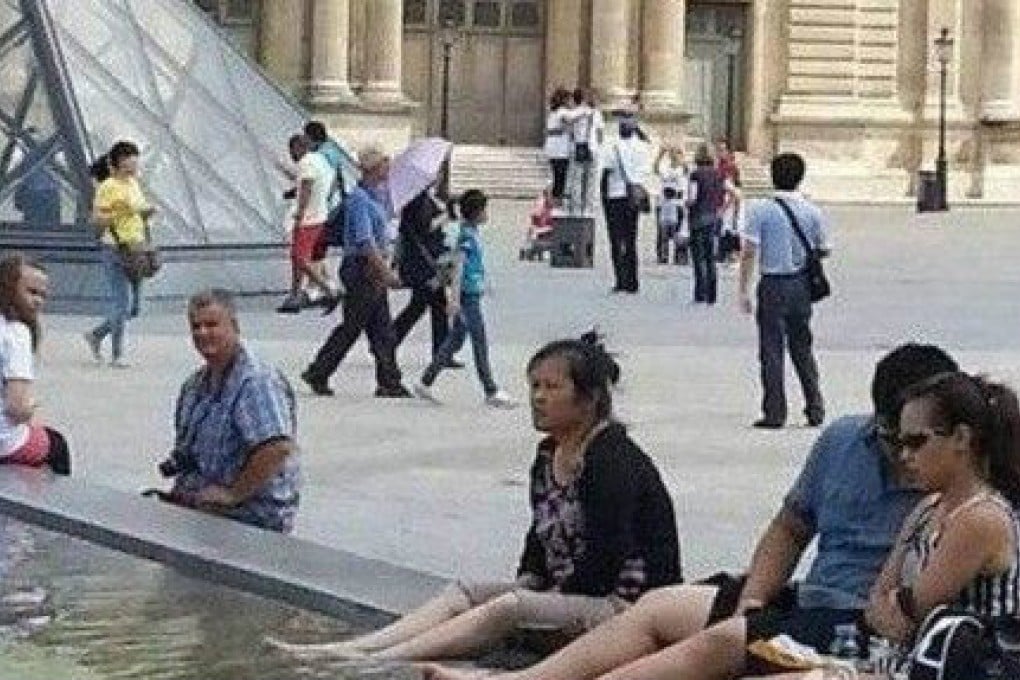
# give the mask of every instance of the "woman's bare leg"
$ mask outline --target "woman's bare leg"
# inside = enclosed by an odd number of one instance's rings
[[[631,662],[698,633],[705,626],[717,588],[709,586],[673,586],[650,591],[628,610],[611,619],[535,666],[522,671],[494,676],[502,680],[586,680]],[[457,680],[474,677],[470,672],[431,666],[425,669],[425,677],[437,680]]]
[[[599,680],[729,680],[740,676],[745,667],[746,620],[742,617],[734,617],[715,625],[683,641],[601,676]]]
[[[463,657],[477,653],[491,646],[505,637],[517,626],[521,618],[521,605],[519,595],[513,591],[490,600],[401,643],[382,649],[373,654],[373,658],[413,661]]]
[[[468,597],[460,587],[451,585],[438,596],[386,627],[359,637],[332,643],[312,644],[289,644],[274,640],[269,640],[270,644],[283,651],[305,657],[313,657],[317,656],[350,658],[375,652],[406,642],[468,611],[472,605]]]
[[[442,594],[389,625],[379,630],[350,640],[350,644],[367,652],[375,652],[395,646],[412,639],[463,614],[472,608],[472,603],[461,588],[454,584],[444,590]]]

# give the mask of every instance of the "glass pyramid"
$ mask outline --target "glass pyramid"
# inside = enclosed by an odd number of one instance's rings
[[[158,210],[151,232],[169,262],[204,266],[171,267],[154,281],[158,292],[186,291],[201,285],[229,285],[244,290],[264,290],[265,267],[252,267],[251,259],[282,259],[287,206],[281,195],[287,183],[274,164],[285,155],[288,136],[302,128],[306,114],[219,34],[214,24],[188,0],[0,0],[0,246],[45,251],[42,260],[88,262],[96,240],[87,223],[92,189],[86,166],[119,139],[132,140],[142,148],[141,171],[143,186]]]

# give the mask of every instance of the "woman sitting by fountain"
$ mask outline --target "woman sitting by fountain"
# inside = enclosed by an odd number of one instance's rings
[[[439,596],[384,629],[351,640],[317,645],[273,644],[300,656],[361,657],[413,661],[473,656],[485,651],[519,628],[538,628],[577,637],[622,610],[648,589],[681,581],[678,540],[672,502],[653,462],[629,437],[623,425],[613,419],[611,389],[619,378],[620,368],[592,332],[577,340],[560,340],[547,345],[534,355],[527,366],[534,427],[548,436],[540,443],[530,476],[531,524],[515,582],[500,583],[454,583]]]

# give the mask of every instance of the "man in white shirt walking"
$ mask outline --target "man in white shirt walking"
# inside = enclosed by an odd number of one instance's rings
[[[292,267],[290,293],[277,311],[283,313],[298,313],[302,306],[301,288],[305,277],[322,291],[328,311],[335,308],[337,295],[320,268],[313,266],[314,262],[322,260],[325,254],[324,228],[329,214],[329,198],[334,185],[336,173],[322,154],[312,151],[309,139],[304,134],[296,134],[289,139],[289,149],[292,160],[297,164],[295,208],[292,216],[293,226],[290,252]]]

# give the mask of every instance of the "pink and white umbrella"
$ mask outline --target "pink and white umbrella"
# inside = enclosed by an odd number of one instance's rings
[[[402,208],[437,181],[443,162],[448,159],[453,147],[452,142],[439,138],[424,138],[415,141],[391,160],[388,181],[388,186],[394,213],[399,214]]]

